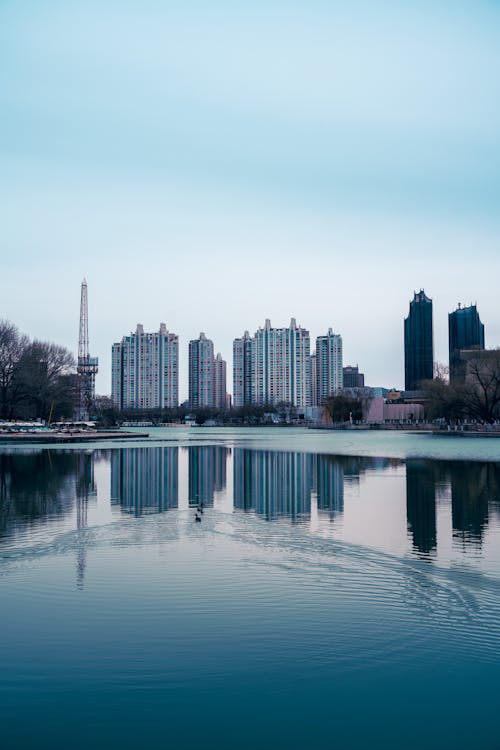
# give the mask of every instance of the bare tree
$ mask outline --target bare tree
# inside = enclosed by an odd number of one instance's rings
[[[76,404],[77,390],[76,378],[74,374],[75,362],[73,354],[63,347],[48,342],[34,341],[26,347],[18,364],[16,377],[21,391],[25,393],[25,399],[28,409],[26,416],[34,416],[48,419],[50,415],[71,417]]]
[[[326,398],[323,403],[323,414],[325,418],[335,423],[339,422],[358,421],[362,421],[363,417],[363,404],[361,398],[340,393]]]
[[[18,365],[29,344],[29,338],[20,333],[16,326],[7,320],[0,320],[0,419],[11,419],[18,403],[23,400],[24,396],[16,377]]]
[[[443,368],[439,370],[435,370],[435,376],[433,380],[422,381],[422,389],[425,401],[425,410],[426,416],[430,419],[445,419],[448,424],[453,423],[459,423],[467,413],[464,387],[460,384],[450,384],[448,378],[447,368]]]
[[[465,383],[464,389],[467,411],[471,417],[483,423],[492,424],[500,415],[500,349],[476,352],[466,358]]]

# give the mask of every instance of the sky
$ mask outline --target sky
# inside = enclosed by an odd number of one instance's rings
[[[447,362],[447,314],[459,303],[476,303],[485,327],[487,347],[500,346],[500,1],[343,2],[327,1],[205,2],[0,0],[0,314],[32,337],[57,342],[77,353],[80,282],[88,279],[90,352],[100,358],[97,393],[110,393],[111,345],[142,323],[146,330],[158,330],[161,321],[180,337],[181,400],[187,397],[187,346],[203,330],[232,367],[232,340],[248,329],[252,334],[268,317],[275,326],[287,326],[292,316],[311,333],[311,341],[331,328],[343,336],[344,364],[359,364],[369,385],[404,386],[403,320],[414,291],[423,288],[434,301],[435,361]]]

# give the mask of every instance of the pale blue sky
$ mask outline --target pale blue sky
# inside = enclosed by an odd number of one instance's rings
[[[422,286],[434,300],[435,359],[447,359],[447,312],[461,302],[477,301],[489,346],[500,346],[499,276],[500,269],[500,2],[253,2],[60,2],[0,0],[0,168],[1,242],[0,317],[8,317],[33,336],[55,340],[77,351],[79,285],[84,275],[89,282],[91,351],[101,358],[98,392],[110,391],[110,346],[139,323],[152,330],[162,321],[181,336],[182,398],[187,394],[187,342],[203,329],[230,363],[232,339],[271,318],[273,325],[286,325],[292,315],[316,337],[332,326],[344,339],[345,363],[359,363],[371,385],[403,385],[403,318],[414,290]]]

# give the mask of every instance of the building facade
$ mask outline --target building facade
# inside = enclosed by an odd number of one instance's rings
[[[161,323],[159,332],[145,333],[142,325],[138,323],[136,332],[122,338],[121,342],[113,344],[112,351],[112,401],[120,409],[174,408],[178,406],[178,336],[168,331],[165,324]]]
[[[235,339],[233,343],[233,404],[234,408],[240,408],[252,404],[252,339],[246,330],[244,334],[241,338]]]
[[[476,305],[465,307],[460,306],[448,316],[449,338],[449,356],[450,382],[456,382],[465,378],[465,366],[463,352],[485,350],[484,324],[480,320]]]
[[[235,409],[247,405],[275,405],[285,402],[295,407],[304,408],[310,405],[311,391],[311,374],[310,341],[309,332],[296,324],[296,320],[292,317],[289,328],[273,328],[268,318],[264,326],[258,329],[252,338],[246,331],[243,337],[233,340],[233,402]]]
[[[289,328],[273,328],[268,318],[264,327],[257,330],[252,343],[252,364],[251,383],[252,403],[260,405],[269,404],[288,403],[295,407],[306,408],[310,403],[310,341],[309,332],[296,324],[296,320],[292,317]]]
[[[365,384],[365,378],[364,374],[359,372],[358,366],[347,366],[343,368],[343,388],[364,388]]]
[[[191,409],[205,408],[207,407],[212,408],[215,404],[215,383],[214,350],[213,343],[202,331],[197,339],[189,341],[189,404]]]
[[[414,293],[414,298],[410,303],[409,315],[404,322],[405,375],[405,390],[417,390],[422,380],[429,380],[433,378],[433,337],[432,300],[426,296],[423,289],[418,293]]]
[[[342,344],[342,337],[338,334],[334,334],[330,327],[326,335],[317,337],[316,342],[316,393],[315,395],[317,402],[312,405],[320,406],[324,403],[325,399],[338,393],[343,387]]]
[[[314,407],[318,406],[317,387],[317,363],[316,352],[312,352],[310,359],[310,405]]]
[[[220,353],[218,353],[215,358],[214,363],[214,406],[218,409],[224,409],[228,408],[227,379],[227,364]]]

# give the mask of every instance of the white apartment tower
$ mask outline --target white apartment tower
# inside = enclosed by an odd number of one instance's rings
[[[338,334],[334,334],[331,328],[329,328],[327,335],[317,337],[316,342],[316,361],[315,365],[316,373],[316,402],[315,406],[321,406],[325,399],[338,393],[343,387],[342,337]]]
[[[234,406],[237,408],[248,403],[259,405],[286,402],[294,406],[304,408],[310,404],[310,343],[309,332],[296,324],[293,317],[288,328],[273,328],[268,318],[263,328],[257,330],[253,338],[249,337],[247,331],[241,339],[236,339],[233,344],[233,359]]]
[[[221,354],[219,353],[215,356],[214,365],[214,406],[218,409],[224,409],[228,408],[227,381],[226,371],[227,373],[227,365]]]
[[[312,352],[310,359],[310,401],[312,407],[318,406],[317,389],[317,380],[316,357],[316,352]]]
[[[178,406],[178,336],[168,331],[165,324],[161,323],[159,332],[145,333],[142,325],[138,323],[136,332],[122,338],[121,342],[113,344],[112,351],[112,400],[119,409],[174,408]]]
[[[234,408],[240,408],[252,404],[252,346],[253,340],[250,336],[248,331],[245,331],[244,335],[240,338],[235,339],[233,343],[233,404]]]
[[[215,406],[215,374],[214,351],[213,342],[202,332],[197,339],[189,341],[189,402],[190,408],[195,409]]]

